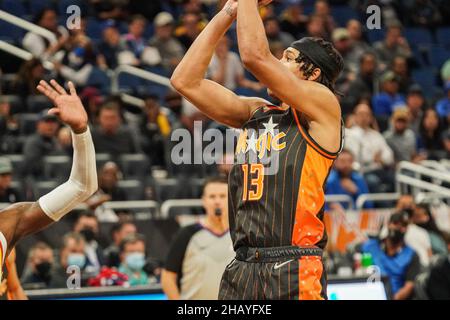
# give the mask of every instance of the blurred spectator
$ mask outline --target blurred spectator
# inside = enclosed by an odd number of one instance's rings
[[[126,193],[118,187],[118,181],[122,180],[122,175],[116,163],[112,162],[106,162],[100,170],[99,173],[99,188],[86,202],[91,210],[94,210],[98,219],[103,222],[107,221],[111,222],[115,222],[119,219],[113,210],[105,208],[103,204],[108,201],[126,201],[127,199]]]
[[[450,81],[450,59],[447,59],[445,63],[443,65],[440,71],[441,78],[444,83],[448,81]]]
[[[422,89],[419,84],[414,84],[409,88],[408,93],[406,99],[406,105],[409,111],[410,125],[411,128],[417,137],[420,131],[420,123],[423,115],[423,111],[426,106],[426,101],[423,95]]]
[[[426,286],[426,290],[428,297],[432,300],[450,300],[450,255],[442,255],[438,262],[431,268],[428,280]],[[447,251],[450,252],[450,234],[446,232],[443,234],[447,247]]]
[[[399,80],[393,71],[387,71],[380,77],[380,93],[374,95],[372,99],[373,110],[376,117],[386,117],[391,115],[394,109],[397,105],[405,104],[405,100],[403,96],[399,92]]]
[[[94,275],[98,273],[102,265],[104,265],[104,258],[102,249],[99,243],[100,239],[99,228],[99,223],[97,218],[94,214],[89,211],[84,211],[86,212],[81,213],[78,218],[73,227],[73,231],[82,235],[85,240],[84,251],[86,258],[85,271],[90,274]]]
[[[447,245],[444,240],[442,231],[438,227],[431,212],[430,206],[426,204],[418,204],[415,209],[412,216],[412,222],[418,226],[426,230],[430,239],[432,254],[448,254]]]
[[[191,45],[203,29],[205,24],[201,22],[199,15],[191,13],[186,13],[181,17],[182,25],[175,29],[175,36],[178,40],[184,47],[187,51]]]
[[[331,13],[330,7],[327,0],[318,0],[315,2],[314,11],[314,15],[316,15],[322,18],[327,35],[330,36],[332,32],[336,27],[337,25],[332,16]]]
[[[413,249],[406,245],[404,239],[408,224],[408,220],[403,213],[395,213],[390,216],[388,227],[388,232],[386,238],[376,239],[370,239],[361,245],[361,252],[372,254],[373,263],[380,268],[381,275],[389,278],[390,283],[394,300],[404,300],[411,299],[414,291],[414,281],[417,275],[420,273],[421,267],[418,256]]]
[[[301,0],[287,0],[287,7],[282,13],[280,17],[280,26],[282,31],[290,33],[295,39],[298,39],[300,35],[306,31],[306,27],[308,20],[308,16],[303,13],[303,6]]]
[[[394,73],[395,74],[399,84],[399,93],[403,95],[407,93],[408,89],[413,85],[413,81],[411,78],[407,61],[403,56],[398,56],[394,58],[394,59],[391,66],[391,69]]]
[[[338,91],[343,92],[347,92],[351,83],[355,79],[358,66],[357,67],[358,62],[352,51],[352,44],[349,33],[346,28],[338,28],[333,31],[332,36],[332,41],[335,48],[340,53],[344,60],[344,69],[340,74],[336,82],[336,86]]]
[[[281,42],[271,42],[269,47],[272,54],[279,60],[281,60],[283,56],[285,48]]]
[[[413,215],[417,208],[413,198],[411,195],[402,195],[397,201],[395,209],[397,213],[403,213],[408,222],[407,230],[405,236],[405,243],[414,250],[417,254],[419,258],[421,265],[425,267],[429,265],[432,254],[431,242],[428,234],[426,230],[413,223],[411,219]]]
[[[139,152],[139,148],[131,130],[123,124],[120,112],[120,107],[117,103],[110,101],[112,102],[107,102],[100,107],[98,118],[98,125],[92,130],[92,134],[96,152],[99,153],[108,153],[114,157],[122,154],[137,153]]]
[[[447,96],[438,101],[436,105],[436,110],[438,114],[441,118],[444,118],[450,125],[450,80],[446,82],[444,87],[444,91]]]
[[[129,0],[89,0],[89,4],[91,8],[93,8],[95,16],[99,19],[103,20],[110,19],[114,19],[119,20],[124,18],[127,12],[126,7],[128,4]]]
[[[120,245],[125,238],[129,236],[137,233],[137,229],[135,224],[130,221],[126,221],[120,222],[114,224],[111,229],[111,235],[113,242],[111,245],[104,250],[104,254],[106,259],[106,265],[109,267],[119,267],[121,261],[120,258]]]
[[[218,174],[228,179],[229,174],[231,171],[232,167],[234,163],[234,153],[224,153],[222,157],[222,160],[218,163],[217,164],[217,168]]]
[[[110,69],[115,69],[120,63],[120,57],[121,53],[125,52],[126,47],[124,42],[121,40],[119,31],[114,21],[112,20],[108,20],[103,23],[102,28],[102,39],[98,46],[99,58],[99,67],[103,69],[109,68]]]
[[[98,59],[97,53],[94,49],[94,46],[90,38],[82,31],[84,29],[73,29],[77,31],[72,31],[68,44],[66,46],[65,54],[61,62],[61,63],[54,62],[55,69],[64,79],[69,80],[80,86],[84,86],[87,82],[92,72],[94,66],[97,65]]]
[[[386,192],[392,183],[392,177],[388,169],[394,163],[392,150],[387,143],[382,135],[377,131],[371,128],[374,120],[369,106],[365,104],[359,104],[354,111],[354,125],[345,131],[345,148],[349,149],[355,157],[367,182],[371,192]]]
[[[328,40],[330,39],[330,36],[327,34],[324,23],[323,18],[317,15],[310,15],[306,29],[306,33],[300,36],[303,37],[319,37]]]
[[[136,234],[131,234],[123,239],[120,244],[120,255],[121,263],[119,267],[119,271],[127,275],[129,284],[131,287],[149,284],[151,282],[148,275],[144,270],[144,268],[146,261],[146,250],[144,238],[142,235]]]
[[[212,178],[206,181],[203,191],[202,200],[206,215],[200,223],[187,226],[179,230],[171,245],[161,279],[162,288],[170,300],[185,299],[217,299],[219,290],[220,280],[227,264],[233,259],[234,253],[230,236],[229,237],[227,198],[227,178]]]
[[[28,274],[26,274],[21,278],[21,282],[25,288],[35,289],[37,288],[41,289],[48,288],[52,280],[51,275],[52,270],[54,266],[54,257],[52,248],[43,242],[38,242],[29,249],[27,264],[25,270],[29,270]]]
[[[0,152],[5,153],[15,153],[15,141],[11,140],[16,136],[19,135],[19,121],[16,115],[12,112],[10,103],[6,97],[0,97]]]
[[[431,160],[438,160],[442,158],[445,154],[444,150],[443,152],[444,147],[441,139],[443,130],[442,125],[437,113],[434,109],[430,108],[425,110],[421,121],[420,128],[420,135],[418,139],[418,149],[423,152],[427,153],[427,158]]]
[[[387,28],[385,39],[382,41],[376,42],[373,46],[378,56],[380,62],[383,69],[387,66],[391,64],[396,56],[401,56],[407,59],[412,58],[412,52],[406,39],[402,35],[402,29],[401,24],[397,22],[398,23],[393,23],[389,26]]]
[[[25,141],[23,154],[24,158],[23,166],[21,171],[23,176],[31,175],[35,177],[41,177],[43,174],[43,161],[45,156],[56,154],[60,149],[56,137],[60,125],[56,116],[48,114],[48,109],[41,112],[39,120],[37,123],[37,130],[35,134],[28,136]]]
[[[150,159],[152,165],[160,166],[164,166],[166,162],[166,150],[167,144],[170,139],[170,134],[172,131],[172,126],[168,114],[164,112],[159,104],[157,96],[148,95],[144,100],[145,102],[144,113],[141,119],[140,130],[142,138],[142,150]]]
[[[290,34],[281,30],[279,25],[278,18],[274,16],[269,16],[264,19],[264,26],[269,44],[273,42],[279,42],[283,44],[284,48],[288,48],[291,44],[291,43],[295,41],[294,37]]]
[[[443,159],[450,159],[450,129],[447,129],[443,134],[443,139],[444,148],[446,153],[446,157]]]
[[[48,30],[54,34],[57,40],[53,45],[45,38],[31,31],[26,34],[23,39],[22,42],[24,49],[32,53],[34,57],[39,58],[44,60],[50,57],[63,48],[68,39],[68,31],[62,26],[58,26],[58,17],[56,11],[50,8],[44,8],[34,17],[33,22],[39,26]]]
[[[34,58],[24,62],[21,66],[14,80],[11,85],[10,92],[25,98],[30,95],[41,94],[37,91],[36,87],[40,80],[46,80],[45,70],[41,62],[38,58]]]
[[[13,169],[11,162],[7,157],[2,156],[0,159],[0,203],[14,203],[22,201],[22,197],[18,190],[17,190],[11,186]]]
[[[155,30],[155,34],[150,40],[149,44],[154,47],[158,50],[162,60],[161,64],[167,71],[171,73],[175,68],[181,60],[185,52],[183,47],[179,41],[173,36],[174,26],[174,18],[170,13],[166,12],[160,12],[155,18],[154,22]]]
[[[354,162],[354,158],[351,152],[344,149],[335,161],[334,166],[329,175],[326,185],[326,194],[345,194],[350,196],[353,200],[353,207],[356,207],[356,200],[360,195],[369,193],[368,187],[364,179],[364,177],[353,169]],[[366,202],[364,208],[372,208],[373,204],[370,202]],[[344,209],[348,209],[348,205],[345,203],[339,203]]]
[[[85,108],[89,118],[89,123],[93,125],[97,125],[98,121],[97,120],[100,106],[104,103],[104,99],[101,95],[100,91],[94,87],[85,87],[79,94],[80,98]]]
[[[406,13],[406,17],[410,24],[418,27],[429,28],[427,29],[434,28],[441,24],[442,18],[438,8],[434,2],[430,0],[415,0],[413,5],[409,9]]]
[[[366,41],[363,37],[363,28],[361,22],[355,19],[350,19],[347,23],[346,28],[349,34],[351,42],[352,42],[352,46],[356,59],[360,59],[362,55],[368,52],[372,52],[373,50]]]
[[[395,110],[391,118],[392,124],[390,129],[383,134],[386,141],[392,150],[394,154],[394,158],[396,162],[405,161],[412,161],[417,154],[417,139],[413,131],[409,127],[409,114],[408,109],[404,108],[400,108]]]
[[[51,279],[49,287],[54,288],[63,288],[67,289],[69,273],[67,273],[68,267],[78,267],[81,272],[81,287],[86,284],[88,276],[85,272],[86,261],[85,248],[86,245],[85,240],[79,233],[69,233],[63,236],[63,245],[59,254],[59,265],[51,271]]]
[[[60,148],[60,152],[62,155],[66,155],[72,157],[73,153],[72,143],[71,130],[69,127],[65,126],[59,129],[57,136],[57,140]]]
[[[139,14],[131,17],[129,22],[128,29],[128,33],[122,37],[124,42],[125,42],[127,50],[129,51],[128,59],[124,59],[124,54],[121,54],[123,60],[121,61],[125,64],[130,64],[136,66],[143,64],[152,66],[161,63],[161,57],[157,49],[146,45],[146,41],[143,36],[146,28],[147,21],[144,16]]]
[[[251,89],[255,91],[259,91],[263,89],[263,86],[258,82],[252,81],[245,78],[244,69],[238,55],[234,52],[230,51],[230,39],[225,35],[220,41],[217,46],[213,57],[209,66],[208,72],[211,79],[220,84],[233,91],[238,87],[241,87]]]
[[[367,52],[360,57],[359,64],[359,72],[356,76],[355,80],[350,83],[348,90],[345,95],[342,99],[341,104],[343,109],[342,111],[344,115],[346,115],[353,112],[353,108],[357,105],[358,101],[364,96],[372,96],[378,86],[376,82],[377,62],[376,57],[373,53]]]

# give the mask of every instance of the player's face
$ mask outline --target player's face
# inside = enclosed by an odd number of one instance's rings
[[[290,47],[285,50],[284,50],[282,58],[280,60],[281,63],[299,78],[306,81],[306,77],[302,74],[304,73],[300,70],[301,65],[296,60],[300,53],[297,49]],[[278,100],[280,100],[268,87],[267,91],[270,96]]]
[[[216,209],[220,209],[222,214],[221,217],[227,219],[228,209],[228,185],[224,183],[209,183],[205,188],[203,192],[202,202],[205,209],[207,215],[211,217],[215,216]]]

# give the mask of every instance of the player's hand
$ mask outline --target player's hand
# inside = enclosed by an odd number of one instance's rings
[[[53,103],[54,107],[50,109],[48,113],[55,115],[63,122],[70,126],[73,131],[78,134],[87,130],[88,118],[87,114],[82,104],[80,99],[77,95],[75,87],[73,83],[69,81],[68,85],[70,94],[54,80],[51,80],[49,85],[45,80],[41,80],[37,88],[40,92],[48,97]]]

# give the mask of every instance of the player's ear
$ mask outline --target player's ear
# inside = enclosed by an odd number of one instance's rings
[[[312,73],[309,77],[308,80],[315,81],[319,78],[321,74],[321,70],[318,68],[314,68],[313,72]]]

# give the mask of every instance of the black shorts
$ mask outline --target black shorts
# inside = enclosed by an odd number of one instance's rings
[[[221,281],[219,295],[219,300],[270,300],[277,299],[311,300],[326,299],[326,277],[322,260],[322,249],[315,247],[302,248],[293,246],[286,247],[256,248],[240,247],[236,252],[236,257],[226,268]]]

